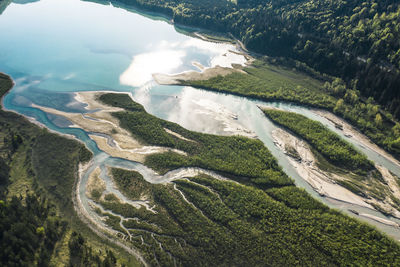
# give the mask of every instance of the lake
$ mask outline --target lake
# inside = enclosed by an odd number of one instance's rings
[[[318,195],[298,174],[288,161],[286,156],[274,144],[270,133],[276,128],[262,113],[256,105],[265,103],[231,95],[222,94],[181,86],[168,86],[158,85],[152,78],[152,73],[164,73],[171,74],[194,70],[199,71],[198,64],[208,67],[218,66],[229,67],[233,64],[245,64],[245,57],[236,53],[238,49],[232,44],[207,42],[193,37],[189,34],[193,29],[177,29],[166,19],[154,14],[142,14],[137,11],[124,9],[92,2],[73,0],[17,1],[9,5],[0,16],[0,29],[2,36],[0,43],[0,71],[11,75],[16,84],[3,101],[5,108],[33,118],[50,129],[61,133],[73,135],[85,143],[97,156],[90,171],[97,166],[124,166],[144,170],[142,165],[119,159],[114,159],[104,154],[82,129],[70,127],[71,123],[62,117],[46,113],[31,106],[35,104],[69,112],[87,112],[82,105],[74,99],[74,92],[85,91],[114,91],[131,93],[134,99],[145,107],[148,112],[161,118],[173,121],[191,130],[214,134],[227,135],[234,133],[235,129],[241,128],[250,130],[269,148],[287,174],[295,180],[297,185],[304,188],[311,194],[333,208],[341,209],[347,212],[349,208],[384,218],[385,216],[375,211],[340,202],[330,201]],[[400,176],[400,168],[374,151],[350,140],[372,160],[386,167]],[[274,106],[300,113],[324,123],[339,134],[343,135],[324,118],[317,116],[306,108],[284,103],[267,103]],[[368,219],[362,218],[398,240],[400,237],[399,230]],[[83,185],[80,197],[85,198]]]

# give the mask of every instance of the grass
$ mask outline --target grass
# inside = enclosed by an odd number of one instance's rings
[[[224,77],[220,76],[215,77],[208,80],[192,81],[182,82],[186,85],[223,92],[270,101],[275,101],[280,100],[294,102],[317,107],[333,109],[336,103],[336,99],[328,94],[324,91],[322,82],[298,72],[282,67],[274,66],[260,60],[256,60],[251,67],[247,67],[243,68],[244,73],[235,72]]]
[[[27,192],[32,191],[33,187],[33,181],[32,176],[29,175],[27,170],[26,163],[27,153],[25,145],[22,145],[15,153],[12,157],[12,160],[10,166],[10,176],[9,180],[10,184],[8,186],[8,199],[11,199],[12,196],[21,196],[25,198]]]

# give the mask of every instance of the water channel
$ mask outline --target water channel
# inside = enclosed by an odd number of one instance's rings
[[[400,220],[389,218],[376,211],[319,196],[299,175],[289,162],[287,156],[275,146],[270,133],[277,127],[265,117],[257,106],[259,104],[273,106],[299,113],[321,122],[353,144],[371,160],[387,168],[400,177],[400,166],[371,149],[364,146],[354,139],[347,137],[329,121],[307,108],[287,103],[266,103],[241,97],[202,90],[190,87],[158,85],[152,78],[152,73],[178,73],[191,70],[198,70],[198,64],[208,67],[219,66],[229,67],[233,64],[245,64],[245,58],[237,53],[238,49],[232,44],[207,42],[193,37],[177,29],[164,18],[102,4],[76,0],[43,0],[39,1],[11,3],[0,16],[0,30],[2,34],[0,42],[0,71],[11,75],[15,82],[15,86],[3,100],[4,107],[34,119],[54,131],[74,136],[86,144],[95,155],[95,160],[83,177],[80,195],[85,208],[90,210],[85,193],[85,185],[89,173],[99,166],[103,169],[103,179],[109,179],[104,171],[105,166],[111,166],[139,170],[149,182],[162,182],[179,177],[179,169],[161,177],[139,163],[111,157],[100,150],[85,130],[69,127],[71,123],[62,117],[46,113],[31,106],[35,104],[69,112],[83,113],[88,112],[83,105],[74,99],[74,92],[85,91],[107,91],[128,92],[152,114],[160,118],[175,122],[190,130],[213,134],[226,135],[230,133],[227,119],[237,127],[243,127],[253,132],[266,146],[276,158],[286,173],[295,180],[297,186],[304,188],[316,198],[333,208],[341,209],[351,216],[357,216],[347,211],[350,209],[399,222]],[[377,227],[395,239],[400,240],[400,229],[385,225],[370,219],[357,217]]]

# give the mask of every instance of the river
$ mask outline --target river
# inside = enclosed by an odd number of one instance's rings
[[[182,29],[178,30],[165,19],[154,15],[145,15],[133,10],[129,11],[108,5],[76,0],[43,0],[10,4],[0,16],[0,30],[2,34],[0,42],[0,71],[11,75],[16,84],[3,101],[5,108],[31,117],[51,130],[72,135],[84,142],[95,155],[95,160],[83,176],[80,195],[85,208],[92,215],[85,193],[85,185],[89,173],[99,166],[103,169],[103,179],[109,180],[104,171],[105,165],[139,170],[150,182],[163,181],[176,176],[177,172],[170,173],[168,177],[160,177],[139,163],[113,158],[101,151],[85,130],[68,127],[72,124],[63,117],[49,114],[31,106],[34,104],[69,112],[87,112],[82,104],[74,100],[74,92],[85,91],[107,91],[128,92],[152,114],[160,118],[175,122],[191,130],[207,133],[227,135],[242,127],[252,131],[269,149],[287,174],[295,180],[297,186],[304,188],[313,196],[333,208],[337,208],[352,216],[357,216],[347,211],[351,209],[399,222],[396,218],[388,218],[377,211],[321,197],[301,178],[289,162],[287,156],[275,146],[270,133],[277,127],[267,119],[258,108],[258,104],[273,106],[300,113],[321,122],[356,146],[372,160],[400,176],[400,167],[370,148],[365,147],[355,140],[347,137],[330,122],[307,108],[286,103],[265,103],[236,96],[211,92],[190,87],[158,85],[152,78],[152,73],[178,73],[191,70],[199,70],[198,65],[209,67],[219,65],[228,67],[232,64],[244,64],[246,60],[242,55],[237,54],[237,48],[231,44],[206,42],[183,33]],[[356,217],[366,221],[396,239],[400,239],[400,230],[367,218]]]

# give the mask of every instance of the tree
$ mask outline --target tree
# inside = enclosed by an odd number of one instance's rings
[[[335,113],[341,113],[343,111],[344,105],[344,101],[343,99],[339,99],[336,104],[334,110]]]
[[[376,113],[375,122],[377,125],[377,126],[381,127],[382,125],[382,117],[379,112],[377,115]]]
[[[10,169],[8,165],[6,163],[3,158],[0,157],[0,185],[3,185],[7,183],[9,178],[9,173]]]

